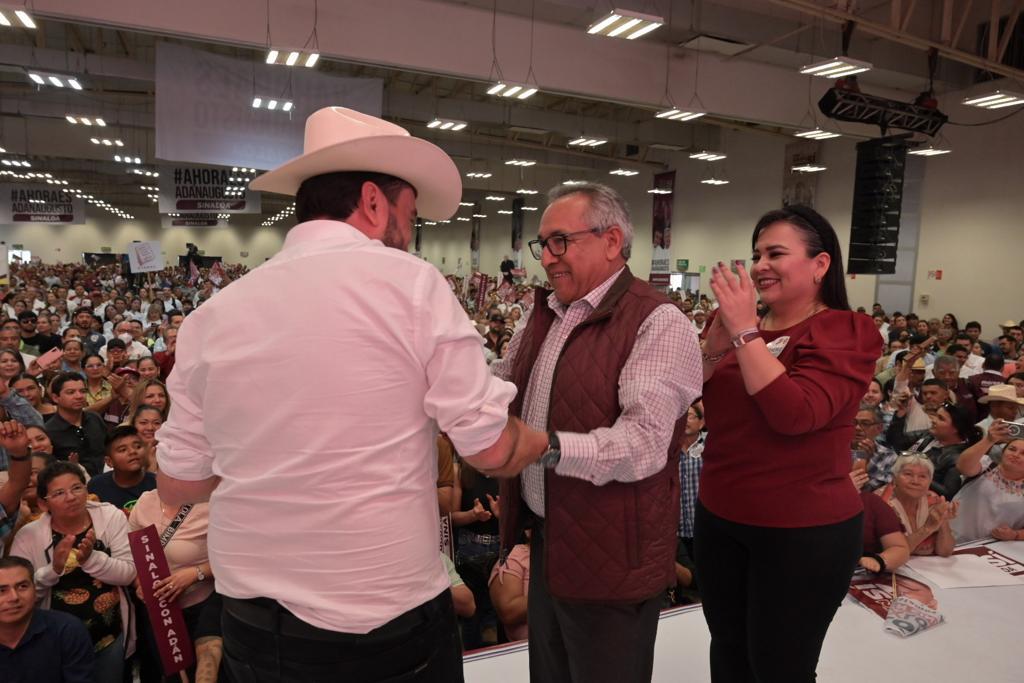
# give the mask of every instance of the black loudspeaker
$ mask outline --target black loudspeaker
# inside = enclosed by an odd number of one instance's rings
[[[875,139],[858,144],[851,231],[847,272],[851,274],[891,274],[895,272],[907,147],[906,136]]]

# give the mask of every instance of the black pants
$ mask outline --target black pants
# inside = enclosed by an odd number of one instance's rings
[[[652,676],[655,638],[663,592],[642,602],[633,604],[585,604],[564,602],[550,596],[546,586],[544,564],[544,537],[539,523],[534,528],[531,544],[531,563],[528,608],[530,682],[538,683],[649,683]]]
[[[849,587],[850,580],[862,551],[862,515],[831,525],[790,529],[752,526],[728,522],[696,504],[695,558],[704,612],[712,637],[710,658],[712,683],[809,683],[816,680],[816,666],[826,632]]]
[[[451,593],[446,590],[435,598],[409,611],[367,634],[347,634],[320,629],[302,621],[274,601],[263,598],[240,600],[224,597],[223,621],[224,659],[233,680],[249,683],[307,683],[344,681],[348,683],[459,683],[463,681],[462,660]]]

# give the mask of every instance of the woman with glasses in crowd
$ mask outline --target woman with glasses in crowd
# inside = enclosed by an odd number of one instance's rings
[[[75,463],[59,461],[50,464],[39,473],[37,479],[37,497],[44,514],[18,531],[11,548],[11,555],[22,557],[33,563],[40,608],[65,612],[81,620],[90,633],[96,658],[95,679],[98,683],[121,683],[124,670],[124,659],[134,651],[134,625],[130,599],[124,590],[137,577],[128,542],[128,522],[123,512],[110,504],[88,501],[85,475]]]

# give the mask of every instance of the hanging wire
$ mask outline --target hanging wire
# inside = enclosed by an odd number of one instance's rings
[[[696,51],[694,78],[694,92],[688,104],[692,104],[695,100],[699,104],[702,111],[707,109],[699,95],[699,79],[700,57],[700,50]],[[696,12],[696,8],[697,0],[691,0],[691,33],[693,33],[695,28],[694,23],[694,16]]]
[[[536,84],[536,77],[533,72],[534,39],[535,25],[535,12],[536,0],[531,0],[530,31],[529,65],[528,72],[526,78],[526,82],[529,83],[532,76],[534,84]]]
[[[496,45],[496,33],[497,11],[497,0],[493,0],[492,7],[492,29],[491,33],[492,51],[492,61],[489,78],[489,81],[494,81],[494,75],[497,74],[497,81],[505,81],[497,58]]]
[[[674,107],[674,102],[671,96],[670,89],[670,71],[672,51],[672,30],[673,4],[670,0],[667,20],[667,24],[669,39],[666,43],[665,85],[663,98],[669,106]]]
[[[319,48],[317,28],[318,22],[318,0],[314,0],[314,15],[313,28],[303,47],[308,48],[312,40],[315,51],[319,53]]]

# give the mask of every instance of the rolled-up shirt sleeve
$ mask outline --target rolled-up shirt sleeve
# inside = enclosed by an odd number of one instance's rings
[[[598,486],[612,481],[629,482],[644,479],[660,471],[666,465],[670,441],[677,421],[700,395],[703,381],[699,344],[694,326],[675,306],[667,304],[657,308],[640,326],[633,349],[620,374],[618,394],[622,411],[614,425],[584,433],[558,432],[562,456],[556,468],[557,474],[586,480]]]
[[[425,369],[428,387],[423,402],[425,413],[437,422],[440,429],[450,437],[459,453],[469,455],[485,450],[498,440],[508,419],[508,407],[517,392],[513,384],[490,374],[482,351],[483,341],[439,272],[425,271],[418,279],[414,292],[417,315],[414,333],[418,353]]]
[[[168,476],[185,481],[199,481],[213,477],[213,453],[204,432],[201,388],[203,384],[196,376],[196,367],[198,362],[201,343],[195,336],[198,332],[197,326],[189,327],[186,323],[179,331],[176,354],[176,366],[167,381],[167,388],[171,403],[171,409],[167,420],[157,432],[157,459],[160,470]]]

